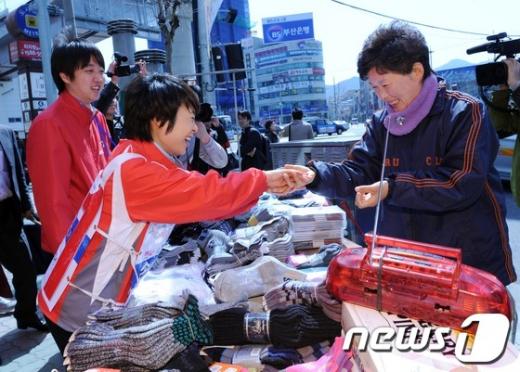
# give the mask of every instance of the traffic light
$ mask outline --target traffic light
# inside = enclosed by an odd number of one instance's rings
[[[223,62],[223,56],[222,51],[220,47],[212,47],[212,54],[215,71],[221,71],[224,69]],[[218,82],[224,82],[225,78],[224,74],[216,74],[217,83]]]
[[[229,69],[244,69],[244,65],[242,49],[241,45],[238,43],[236,44],[231,44],[225,45],[225,48]],[[246,78],[246,75],[244,71],[235,73],[235,80],[241,80]]]

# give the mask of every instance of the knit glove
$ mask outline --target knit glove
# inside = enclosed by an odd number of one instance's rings
[[[175,339],[186,347],[196,341],[199,345],[208,345],[212,344],[213,336],[208,324],[202,320],[198,307],[198,301],[194,296],[190,295],[188,299],[181,315],[174,319],[172,327],[173,335]]]
[[[79,329],[73,333],[64,351],[64,363],[69,371],[83,371],[90,368],[103,367],[113,367],[127,370],[132,366],[139,367],[143,369],[157,369],[166,364],[171,357],[185,349],[184,345],[176,341],[171,330],[173,319],[163,319],[148,324],[117,330],[105,324],[93,324]]]

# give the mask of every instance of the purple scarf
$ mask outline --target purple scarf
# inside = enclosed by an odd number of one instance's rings
[[[436,97],[437,91],[437,80],[434,74],[432,74],[427,78],[425,79],[423,85],[419,94],[405,110],[401,112],[395,112],[390,105],[385,104],[388,114],[385,118],[383,124],[393,135],[400,136],[408,134],[413,131],[426,116],[430,110]]]

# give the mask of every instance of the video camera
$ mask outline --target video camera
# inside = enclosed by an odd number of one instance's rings
[[[116,63],[116,67],[114,73],[107,72],[107,76],[110,77],[114,75],[120,77],[128,76],[134,73],[140,73],[140,64],[128,65],[121,64],[128,61],[128,57],[123,55],[118,52],[114,52],[114,58]]]
[[[505,41],[500,39],[507,38],[507,33],[503,32],[498,34],[488,36],[487,40],[492,42],[467,49],[466,51],[467,55],[483,52],[498,54],[497,59],[501,56],[505,56],[507,58],[514,58],[515,54],[520,53],[520,39]],[[476,78],[478,86],[486,86],[503,84],[507,84],[508,74],[507,65],[503,62],[495,62],[476,66]]]

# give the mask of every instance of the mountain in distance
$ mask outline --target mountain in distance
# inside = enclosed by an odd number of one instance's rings
[[[438,71],[443,70],[458,68],[462,67],[473,66],[474,64],[461,59],[454,59],[440,66],[438,66],[434,67],[434,71]]]
[[[341,81],[336,84],[336,93],[339,94],[343,93],[350,90],[359,90],[359,84],[360,80],[359,77],[355,76],[346,80]],[[326,85],[326,97],[330,97],[334,96],[334,85]]]

